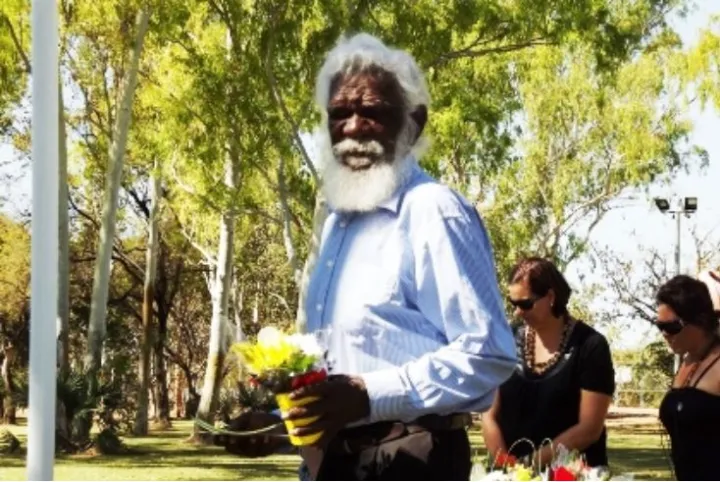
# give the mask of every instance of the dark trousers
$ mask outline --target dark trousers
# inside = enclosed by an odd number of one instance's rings
[[[331,443],[324,457],[316,480],[460,480],[469,481],[471,467],[471,447],[466,429],[442,430],[429,430],[398,423],[389,423],[343,431]]]

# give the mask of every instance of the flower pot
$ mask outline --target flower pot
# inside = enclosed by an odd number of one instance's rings
[[[314,433],[302,436],[295,436],[291,434],[292,430],[297,427],[302,427],[314,422],[319,417],[310,417],[306,418],[293,420],[285,420],[284,422],[288,431],[291,444],[297,446],[310,445],[318,441],[324,433],[322,432]],[[292,400],[289,393],[280,393],[275,395],[276,400],[282,413],[288,412],[291,408],[305,405],[318,399],[318,397],[308,397],[296,400]]]

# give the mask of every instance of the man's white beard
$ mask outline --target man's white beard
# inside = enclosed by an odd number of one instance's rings
[[[381,158],[385,155],[383,146],[376,141],[358,141],[351,139],[346,139],[332,147],[328,136],[323,135],[320,141],[320,151],[324,161],[322,166],[323,192],[329,204],[334,210],[348,212],[368,212],[376,209],[395,194],[398,188],[404,184],[411,173],[414,161],[410,153],[410,148],[402,133],[399,137],[396,147],[396,155],[392,162]],[[352,170],[340,161],[344,153],[352,153],[359,158],[366,156],[378,159],[369,168],[361,170]]]

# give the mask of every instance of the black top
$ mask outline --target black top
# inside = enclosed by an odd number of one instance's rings
[[[677,480],[720,480],[720,465],[717,458],[720,454],[720,396],[692,387],[673,388],[665,395],[660,407],[660,418],[669,435],[671,443],[671,456]],[[718,355],[696,381],[695,385],[718,359]]]
[[[541,375],[537,375],[524,364],[522,356],[525,329],[523,325],[516,330],[515,336],[519,359],[519,364],[511,377],[500,388],[500,406],[498,422],[508,450],[514,442],[522,438],[530,439],[537,449],[546,438],[552,440],[560,434],[578,423],[579,419],[581,389],[598,392],[612,396],[615,390],[614,369],[609,345],[604,336],[586,324],[578,321],[573,327],[565,350],[556,365]],[[587,463],[591,466],[607,465],[607,437],[604,429],[601,437],[584,451]],[[526,443],[519,443],[510,453],[521,457],[531,454],[532,448]]]

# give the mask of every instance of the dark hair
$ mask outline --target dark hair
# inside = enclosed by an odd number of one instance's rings
[[[707,285],[701,281],[686,275],[677,275],[662,285],[659,289],[656,298],[657,304],[666,304],[686,323],[695,325],[713,333],[717,331],[719,322],[718,315],[714,308]]]
[[[555,299],[551,309],[554,316],[559,316],[567,314],[567,306],[572,290],[563,275],[553,263],[546,259],[538,257],[530,257],[520,260],[512,269],[509,278],[509,283],[514,285],[526,279],[534,296],[543,297],[552,289],[555,295]]]

